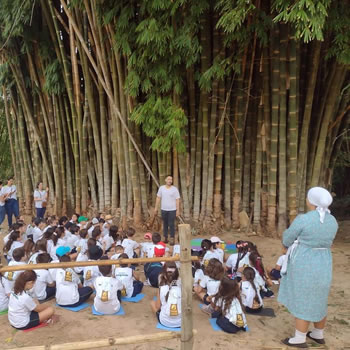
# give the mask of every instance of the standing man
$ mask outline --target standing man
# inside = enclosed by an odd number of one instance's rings
[[[180,195],[178,189],[172,185],[173,181],[173,177],[169,174],[165,179],[165,185],[161,186],[158,191],[156,200],[155,209],[155,216],[158,212],[159,207],[161,203],[161,213],[163,224],[164,243],[168,243],[168,229],[170,229],[170,245],[175,245],[175,218],[179,215],[179,211]]]
[[[2,191],[3,194],[5,199],[5,207],[6,213],[8,217],[8,221],[9,229],[12,225],[12,215],[15,215],[15,217],[19,217],[19,207],[17,199],[17,191],[16,186],[12,183],[14,182],[13,177],[9,177],[8,179],[7,186],[4,187]]]
[[[0,181],[0,225],[2,224],[5,218],[6,213],[5,208],[5,202],[3,190],[3,183],[4,182]]]

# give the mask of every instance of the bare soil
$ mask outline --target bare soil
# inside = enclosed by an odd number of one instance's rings
[[[60,317],[60,321],[56,324],[27,333],[13,329],[9,324],[6,315],[0,316],[0,349],[19,348],[25,346],[43,345],[105,338],[147,334],[161,332],[156,329],[156,317],[151,313],[150,302],[156,294],[156,289],[149,287],[144,287],[145,298],[140,303],[123,303],[126,316],[92,316],[90,308],[76,313],[57,308],[56,312]],[[236,346],[242,349],[286,349],[281,340],[294,334],[293,318],[285,308],[277,302],[278,286],[273,286],[277,298],[265,300],[265,306],[274,308],[276,314],[276,318],[246,315],[250,331],[246,333],[241,332],[235,335],[230,335],[223,332],[214,332],[209,323],[208,316],[199,310],[199,300],[193,297],[193,307],[194,327],[198,332],[194,342],[194,349],[231,349]],[[327,346],[317,348],[336,349],[350,349],[350,263],[350,221],[342,221],[333,248],[333,283],[329,299],[329,310],[325,336]],[[228,241],[235,241],[240,238],[250,240],[256,243],[264,257],[265,266],[273,267],[281,251],[281,243],[277,239],[254,236],[248,236],[237,231],[222,232],[221,237]],[[167,350],[180,349],[180,341],[175,339],[170,341],[124,346],[118,346],[118,350],[127,349],[160,349]],[[138,233],[135,240],[142,241],[143,233]],[[310,347],[315,348],[315,344],[310,343]],[[54,306],[54,301],[48,302]],[[108,349],[117,349],[113,346]],[[92,297],[89,302],[92,303]]]

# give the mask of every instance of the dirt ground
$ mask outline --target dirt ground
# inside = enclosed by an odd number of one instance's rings
[[[56,312],[60,317],[60,321],[56,324],[27,333],[13,329],[9,324],[6,315],[0,316],[0,349],[6,349],[19,348],[25,346],[43,345],[105,338],[147,334],[161,332],[156,329],[156,317],[151,313],[150,302],[156,294],[156,289],[146,286],[143,291],[147,296],[139,303],[122,303],[125,311],[125,316],[93,316],[90,308],[76,313],[57,308]],[[193,297],[193,306],[194,327],[198,332],[194,342],[194,349],[229,349],[236,346],[242,349],[287,349],[280,340],[292,335],[294,331],[293,318],[284,307],[277,302],[276,298],[265,301],[265,307],[272,307],[276,314],[276,318],[246,315],[250,332],[233,335],[214,331],[209,324],[208,316],[199,310],[199,300]],[[316,346],[310,342],[310,348],[329,349],[350,349],[350,232],[350,221],[342,221],[333,248],[333,282],[329,302],[328,322],[326,328],[325,337],[328,346]],[[257,244],[259,250],[264,257],[265,266],[273,267],[281,251],[281,245],[279,240],[254,236],[247,236],[238,232],[222,232],[221,237],[228,241],[235,241],[240,238],[250,240]],[[118,346],[118,349],[159,349],[166,350],[180,349],[180,340],[171,340],[162,342],[125,346]],[[142,233],[138,233],[135,240],[141,241]],[[276,296],[278,292],[278,286],[273,286]],[[54,306],[54,301],[48,302]],[[108,349],[117,349],[113,346]],[[89,302],[92,303],[92,297]]]

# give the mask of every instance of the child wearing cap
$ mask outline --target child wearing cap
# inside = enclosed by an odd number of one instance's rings
[[[217,259],[222,263],[224,262],[224,254],[225,256],[224,250],[220,248],[221,244],[222,244],[225,242],[219,239],[221,238],[214,236],[210,238],[210,240],[213,245],[213,249],[214,253],[215,254]]]
[[[152,234],[149,232],[144,235],[145,242],[140,243],[140,256],[141,258],[145,257],[149,257],[147,253],[149,249],[152,249],[153,245],[154,245],[152,241]]]
[[[91,222],[91,224],[92,224],[90,228],[88,228],[88,233],[89,237],[92,237],[92,232],[96,226],[99,226],[99,219],[95,218],[93,218]]]
[[[80,216],[78,219],[78,225],[81,229],[86,228],[88,220],[88,218],[84,216]]]
[[[65,268],[63,269],[57,269],[56,276],[56,300],[58,305],[63,306],[67,306],[74,307],[78,306],[87,301],[93,292],[92,288],[88,287],[83,287],[80,281],[79,277],[72,268]],[[68,255],[64,255],[59,257],[59,262],[67,262],[72,261]],[[63,247],[57,248],[59,249]]]

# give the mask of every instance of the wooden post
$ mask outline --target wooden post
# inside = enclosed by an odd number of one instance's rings
[[[77,342],[58,344],[35,346],[31,346],[18,348],[8,349],[11,350],[71,350],[75,350],[92,349],[109,347],[117,345],[122,345],[142,343],[151,342],[174,339],[180,338],[180,334],[176,332],[167,332],[157,333],[145,335],[137,335],[119,338],[114,338],[114,337],[96,340],[90,340]],[[196,333],[195,329],[193,333]]]
[[[191,229],[190,225],[186,224],[178,224],[181,250],[180,255],[180,261],[181,265],[180,270],[181,283],[182,301],[182,312],[181,335],[181,350],[192,350],[193,346],[193,329],[192,306],[192,298],[193,278],[192,274],[191,253]]]

